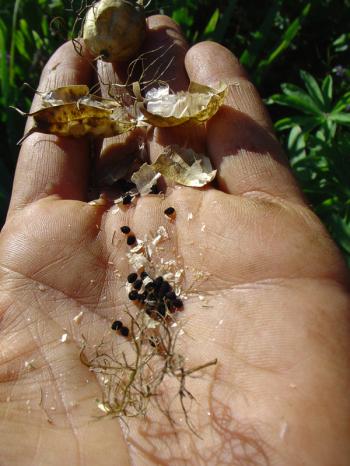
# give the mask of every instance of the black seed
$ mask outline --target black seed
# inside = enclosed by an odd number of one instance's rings
[[[168,216],[172,216],[175,212],[175,209],[172,207],[168,207],[168,208],[164,210],[164,214]]]
[[[120,332],[122,336],[127,337],[129,334],[129,329],[127,327],[123,326],[120,328]]]
[[[158,292],[158,296],[161,298],[165,296],[170,290],[171,292],[171,287],[169,283],[167,281],[163,281],[163,282],[160,287]]]
[[[133,235],[131,235],[127,237],[127,244],[131,246],[132,245],[136,242],[136,237]]]
[[[141,301],[139,302],[144,303],[146,299],[146,293],[144,292],[145,293],[138,294],[138,301]]]
[[[133,301],[137,300],[139,295],[136,290],[131,290],[133,291],[130,291],[128,295],[129,299]]]
[[[160,286],[163,282],[163,278],[164,277],[160,276],[156,278],[153,283],[154,283],[155,287],[157,288],[161,287]]]
[[[129,234],[131,230],[130,229],[128,226],[123,226],[119,229],[123,232],[121,233],[128,234]]]
[[[122,326],[122,322],[118,320],[114,322],[113,322],[111,327],[113,331],[114,330],[119,330]]]
[[[163,303],[159,303],[157,306],[157,311],[160,315],[164,317],[166,313],[166,308],[164,304]]]
[[[140,276],[143,281],[146,277],[148,277],[148,273],[146,272],[142,272]]]
[[[127,281],[130,283],[134,283],[137,279],[137,275],[138,277],[137,273],[130,273],[127,278]]]
[[[126,180],[122,178],[118,180],[114,183],[112,185],[113,188],[123,193],[127,193],[128,192],[136,187],[136,185],[130,181]]]
[[[169,300],[175,300],[177,297],[174,291],[170,291],[165,294],[165,298]]]
[[[155,288],[155,286],[154,282],[150,282],[145,285],[145,290],[148,291],[153,291]]]
[[[153,293],[148,293],[147,296],[147,300],[146,298],[147,303],[152,303],[157,301],[157,296]]]
[[[158,194],[159,192],[158,188],[156,184],[154,184],[151,188],[151,193],[154,194]]]
[[[132,200],[132,196],[129,194],[127,194],[123,196],[123,201],[121,202],[125,205],[129,205],[130,204]]]
[[[142,280],[139,279],[135,281],[133,285],[133,286],[136,290],[140,290],[141,288],[143,283]]]
[[[181,308],[185,305],[183,305],[183,301],[180,299],[179,298],[175,299],[172,303],[172,305],[176,308]]]

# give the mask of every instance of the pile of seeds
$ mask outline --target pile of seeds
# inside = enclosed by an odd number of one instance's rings
[[[138,274],[135,272],[130,273],[127,278],[127,283],[131,289],[129,287],[128,297],[138,308],[154,320],[166,319],[172,314],[183,309],[183,302],[175,292],[171,284],[161,276],[157,276],[153,278],[145,271]],[[127,243],[130,247],[136,243],[136,238],[129,226],[123,226],[119,229],[127,238]],[[129,336],[128,328],[124,326],[119,320],[112,323],[112,329],[117,331],[124,336]],[[165,214],[172,217],[175,215],[175,209],[171,207],[165,210]]]

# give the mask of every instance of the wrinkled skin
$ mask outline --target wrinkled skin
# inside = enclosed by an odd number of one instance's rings
[[[149,132],[147,146],[151,159],[169,142],[182,142],[207,151],[218,171],[217,185],[201,190],[185,188],[168,189],[167,198],[152,195],[139,199],[134,206],[113,214],[111,207],[86,204],[89,162],[88,142],[35,134],[22,145],[8,219],[0,237],[0,464],[5,466],[98,465],[200,465],[349,466],[350,451],[350,353],[348,277],[341,256],[300,193],[271,130],[271,123],[257,94],[237,60],[224,48],[214,43],[202,43],[187,51],[178,29],[167,17],[150,17],[147,50],[165,41],[175,44],[172,51],[176,58],[167,74],[177,72],[177,79],[171,84],[174,89],[186,88],[189,79],[208,85],[221,81],[232,83],[226,105],[208,124],[205,132],[186,128]],[[118,228],[126,223],[141,237],[163,224],[171,231],[167,254],[176,254],[186,270],[184,288],[193,286],[194,270],[205,272],[207,279],[195,282],[196,290],[205,297],[206,307],[196,295],[188,299],[180,319],[185,331],[179,344],[190,368],[218,357],[218,365],[206,369],[200,378],[189,380],[187,386],[196,399],[189,415],[201,439],[189,430],[175,402],[173,425],[153,407],[146,419],[133,420],[125,430],[117,419],[93,419],[101,414],[95,404],[100,392],[96,378],[78,359],[82,333],[91,344],[97,344],[128,301],[123,286],[129,269],[125,255],[128,248]],[[68,43],[53,56],[43,73],[40,90],[76,83],[92,84],[91,68],[85,58],[79,57]],[[131,138],[104,143],[103,155],[127,151]],[[107,65],[100,68],[101,77],[116,80],[122,72]],[[171,205],[177,209],[177,220],[171,225],[164,218],[163,209]],[[79,325],[72,320],[82,310],[84,314]],[[59,340],[67,332],[69,338],[63,343]]]

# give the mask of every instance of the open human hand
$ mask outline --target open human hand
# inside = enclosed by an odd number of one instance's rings
[[[102,204],[92,205],[86,202],[90,167],[89,142],[36,134],[26,140],[20,154],[8,219],[0,237],[0,465],[106,465],[208,465],[349,466],[350,355],[348,275],[339,253],[302,196],[271,129],[269,119],[257,93],[232,53],[216,43],[200,43],[188,51],[177,27],[168,17],[150,17],[147,50],[161,43],[173,43],[172,52],[176,58],[167,73],[177,72],[173,89],[187,88],[188,79],[210,85],[222,80],[231,86],[226,104],[208,123],[204,132],[186,128],[157,130],[148,133],[146,146],[151,160],[168,141],[191,144],[206,151],[218,172],[216,184],[205,189],[177,187],[168,190],[165,196],[151,195],[137,199],[133,206],[118,210]],[[173,424],[154,407],[145,417],[130,421],[127,428],[116,419],[94,420],[99,412],[95,403],[101,391],[94,375],[79,360],[82,334],[92,344],[97,344],[115,319],[123,315],[123,308],[130,305],[123,285],[130,270],[126,257],[128,247],[119,228],[128,224],[139,238],[163,225],[171,232],[164,255],[180,260],[185,271],[184,289],[195,283],[196,292],[190,295],[178,320],[184,332],[179,343],[190,367],[218,358],[218,365],[208,368],[202,377],[188,380],[188,388],[196,399],[189,414],[199,436],[189,430],[180,412],[175,415]],[[58,49],[43,72],[40,90],[78,83],[92,84],[92,70],[88,61],[78,55],[70,43]],[[129,142],[115,146],[107,140],[103,152],[127,151]],[[168,223],[162,211],[171,205],[176,209],[176,221]],[[118,80],[118,70],[106,67],[103,73]],[[195,282],[196,271],[206,278]],[[82,312],[79,325],[72,319]]]

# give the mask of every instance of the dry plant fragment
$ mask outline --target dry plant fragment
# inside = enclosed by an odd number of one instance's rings
[[[95,373],[102,387],[102,399],[97,400],[97,406],[104,414],[122,418],[145,416],[148,412],[149,404],[153,401],[156,406],[160,407],[159,398],[161,391],[161,386],[167,377],[177,381],[179,402],[189,428],[197,434],[190,422],[188,409],[183,402],[186,397],[190,400],[195,399],[185,386],[186,379],[208,367],[217,364],[216,359],[194,368],[185,368],[185,357],[176,351],[176,345],[180,329],[172,326],[167,318],[152,319],[142,309],[133,314],[127,313],[130,319],[130,333],[128,347],[120,344],[102,342],[98,347],[93,350],[84,342],[80,357],[82,363]],[[169,410],[164,413],[169,417]],[[176,423],[172,418],[171,423]]]
[[[144,11],[142,3],[134,0],[100,0],[89,9],[84,22],[83,31],[83,38],[86,45],[89,50],[94,56],[99,57],[106,61],[111,62],[123,61],[129,59],[137,53],[146,35],[146,27]]]
[[[137,189],[141,196],[146,195],[152,192],[152,187],[156,184],[157,180],[161,175],[160,173],[154,171],[151,166],[146,163],[144,163],[138,171],[134,172],[130,180],[135,183]]]
[[[68,85],[70,86],[65,86],[54,89],[42,94],[42,103],[43,107],[58,105],[75,102],[89,94],[89,90],[88,86],[84,85]]]
[[[174,182],[185,186],[194,187],[203,187],[214,179],[216,175],[216,170],[213,170],[209,158],[203,155],[197,153],[190,149],[183,149],[174,145],[166,149],[157,159],[152,165],[143,164],[139,170],[133,174],[132,178],[141,194],[148,194],[152,185],[160,175],[164,176],[167,182]]]
[[[107,137],[118,135],[136,128],[136,121],[131,115],[127,109],[115,100],[111,99],[103,99],[88,93],[88,87],[83,85],[73,85],[59,88],[50,91],[42,95],[42,108],[35,112],[26,114],[20,111],[20,113],[34,118],[35,124],[25,136],[23,139],[33,132],[39,132],[61,136],[80,137],[87,135]]]
[[[163,85],[148,91],[143,102],[139,107],[145,121],[150,124],[157,127],[168,127],[180,125],[189,121],[196,123],[203,123],[212,117],[223,103],[226,93],[227,87],[225,83],[220,83],[214,88],[192,82],[190,84],[187,92],[182,91],[175,94],[171,94],[169,86]]]

